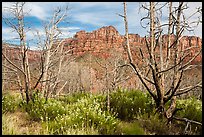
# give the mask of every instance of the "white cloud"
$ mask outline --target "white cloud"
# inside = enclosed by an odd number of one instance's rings
[[[58,29],[65,31],[78,30],[80,30],[80,27],[61,27]]]
[[[45,4],[38,3],[34,3],[30,2],[32,3],[27,3],[26,7],[27,11],[30,10],[29,15],[32,16],[33,16],[39,19],[44,20],[48,17],[49,17],[49,12],[46,10],[48,9],[43,6]]]
[[[17,38],[17,33],[15,33],[12,29],[7,27],[3,27],[2,30],[2,40],[5,41],[12,40]]]
[[[10,2],[2,2],[2,14],[4,15],[8,15],[8,10],[6,10],[7,8],[12,6],[12,3]]]
[[[17,32],[12,29],[8,27],[3,27],[2,30],[2,40],[3,42],[7,42],[19,45],[20,41],[19,38],[19,34],[18,36]],[[34,38],[34,30],[32,31],[28,31],[26,34],[26,39],[28,43],[32,43],[32,42]],[[31,46],[30,48],[32,49],[36,47],[32,44],[29,46]]]
[[[75,21],[80,22],[76,24],[71,24],[74,26],[64,27],[60,27],[62,31],[63,37],[73,36],[76,31],[83,29],[87,30],[81,26],[80,23],[88,26],[102,27],[103,26],[113,25],[118,30],[120,34],[124,35],[124,25],[123,18],[122,18],[115,14],[118,13],[123,14],[123,6],[122,2],[69,2],[71,3],[65,2],[27,2],[25,7],[27,12],[30,8],[31,10],[28,16],[33,16],[41,20],[45,21],[52,16],[53,10],[58,6],[64,6],[68,4],[70,9],[68,12],[69,22],[73,22]],[[129,30],[130,33],[137,33],[143,37],[147,33],[147,29],[143,29],[140,24],[140,19],[147,13],[143,10],[139,12],[139,3],[128,2],[127,5],[128,10],[127,10]],[[197,9],[195,8],[199,6],[203,7],[201,2],[189,2],[189,9],[185,11],[186,16],[189,16]],[[8,29],[3,26],[2,29],[2,35],[4,39],[8,39],[16,36],[12,33],[10,33]],[[195,35],[202,37],[202,24],[195,29]],[[168,13],[167,7],[164,7],[163,13],[165,18],[169,15],[164,15]],[[3,2],[2,7],[8,6],[7,7],[11,6],[11,3],[7,2]],[[28,32],[27,37],[31,39],[34,35],[30,32]],[[39,26],[38,29],[43,34],[43,29]],[[5,15],[6,13],[3,9],[1,14]],[[178,3],[174,3],[174,6],[178,6]],[[197,18],[194,16],[193,20]],[[163,20],[164,23],[167,20]]]
[[[60,37],[60,38],[64,38],[73,37],[76,32],[82,29],[79,27],[60,27],[59,30],[61,30],[61,34],[62,33]]]
[[[36,46],[36,42],[38,41],[37,31],[38,31],[42,40],[45,38],[45,33],[43,29],[43,28],[38,27],[40,28],[33,29],[27,32],[26,35],[26,40],[28,44],[29,42],[30,49],[34,50],[39,48]],[[7,27],[3,27],[2,30],[2,40],[3,42],[7,42],[19,45],[19,37],[17,33],[12,31],[12,29]],[[75,27],[69,27],[71,28],[67,27],[69,28],[62,28],[62,35],[61,33],[60,38],[64,38],[73,37],[73,36],[79,28]],[[70,32],[69,30],[70,28]]]
[[[76,10],[77,8],[77,11],[80,7],[80,10],[85,10],[90,8],[94,8],[98,7],[98,9],[101,8],[106,9],[113,8],[111,9],[116,8],[120,5],[122,6],[122,2],[70,2],[70,6],[72,10]]]
[[[62,7],[68,4],[66,1],[66,3],[64,2],[26,2],[24,7],[25,12],[28,12],[28,15],[26,16],[32,16],[37,18],[41,20],[47,20],[53,13],[55,8],[56,9],[58,7]],[[10,7],[12,6],[12,2],[3,2],[2,5],[2,9],[4,9],[4,7]],[[2,10],[3,14],[4,15],[8,13],[6,10]]]
[[[72,20],[80,22],[84,24],[90,24],[95,26],[99,26],[101,27],[107,25],[108,25],[113,22],[115,22],[117,10],[119,6],[120,3],[99,2],[98,2],[89,3],[71,3],[70,6],[71,7],[70,14]]]
[[[97,26],[102,26],[106,25],[107,21],[107,19],[103,17],[102,17],[103,15],[99,13],[97,14],[101,16],[97,16],[96,15],[95,13],[91,13],[87,12],[89,13],[82,13],[76,14],[73,16],[73,20],[81,22],[85,24],[91,24]]]
[[[64,7],[68,5],[70,3],[66,2],[29,2],[25,3],[27,4],[26,8],[27,10],[31,9],[30,14],[28,15],[33,16],[37,18],[42,20],[46,20],[50,18],[53,14],[55,9],[59,7]]]

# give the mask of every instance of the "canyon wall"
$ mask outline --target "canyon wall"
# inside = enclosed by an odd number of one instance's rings
[[[112,26],[106,26],[108,27],[103,27],[97,30],[91,32],[87,32],[83,30],[76,33],[73,38],[70,38],[66,39],[65,44],[65,50],[72,50],[72,54],[74,55],[81,56],[88,52],[96,56],[103,57],[105,58],[111,56],[107,51],[113,49],[117,52],[124,52],[125,44],[125,37],[119,34],[119,32]],[[180,41],[179,48],[185,48],[194,47],[196,48],[191,48],[191,56],[193,56],[201,47],[202,49],[202,39],[198,37],[194,36],[183,36],[181,40]],[[145,43],[146,45],[145,39],[144,37],[140,37],[140,35],[136,34],[129,34],[129,41],[133,56],[139,53],[134,52],[139,48],[144,49],[146,49]],[[163,50],[165,50],[168,40],[168,36],[163,34],[162,38],[163,44]],[[202,56],[200,55],[193,61],[196,62],[201,62]],[[172,42],[175,38],[172,34],[171,38]]]
[[[116,52],[120,52],[126,54],[125,50],[125,38],[122,34],[121,36],[118,31],[112,26],[107,26],[91,32],[87,32],[83,30],[76,33],[73,38],[69,38],[65,39],[64,45],[64,50],[71,50],[71,54],[74,55],[78,56],[82,56],[86,53],[90,53],[95,56],[106,58],[111,56],[109,52],[107,51],[113,50]],[[179,48],[186,48],[193,47],[195,48],[191,48],[191,53],[189,57],[194,55],[201,47],[202,49],[202,39],[198,37],[194,36],[183,36],[181,40],[180,41]],[[140,47],[142,50],[146,50],[145,42],[145,38],[137,34],[129,34],[129,41],[133,56],[140,54],[137,52]],[[19,60],[16,58],[18,54],[19,56],[20,49],[16,47],[9,47],[8,44],[3,44],[2,49],[3,52],[6,46],[7,48],[7,52],[10,57],[16,60]],[[39,59],[40,51],[35,51],[29,50],[28,52],[28,56],[30,61],[36,61]],[[168,38],[167,34],[162,36],[163,46],[163,50],[166,50],[167,42],[168,42]],[[201,64],[202,57],[201,53],[194,61],[195,62],[200,62]],[[172,34],[171,38],[172,42],[175,39],[173,35]]]

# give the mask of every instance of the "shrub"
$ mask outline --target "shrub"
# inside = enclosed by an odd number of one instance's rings
[[[32,119],[33,120],[38,121],[43,120],[53,120],[56,116],[61,115],[66,113],[66,111],[64,105],[59,101],[55,99],[49,98],[46,102],[46,99],[42,97],[39,96],[41,95],[36,92],[33,92],[32,100],[27,104],[25,101],[21,101],[20,105],[23,110],[27,112]]]
[[[137,121],[134,121],[130,123],[126,122],[120,122],[120,125],[119,123],[118,127],[120,131],[120,134],[125,135],[144,135],[145,133],[143,129],[143,128],[140,127]]]
[[[79,100],[84,97],[89,96],[90,96],[90,93],[86,93],[76,92],[74,93],[73,93],[69,95],[63,97],[59,97],[58,100],[66,104],[69,104],[77,102]]]
[[[97,130],[98,129],[96,129],[93,127],[86,127],[78,128],[80,127],[76,128],[72,127],[66,127],[68,128],[64,128],[67,130],[63,130],[58,134],[61,135],[97,135],[99,134]],[[52,124],[50,123],[55,124],[54,121],[47,121],[46,123],[42,123],[42,131],[41,129],[40,134],[45,135],[50,135],[57,134],[57,130],[53,131],[53,130],[48,129],[48,126]],[[61,129],[63,129],[62,127]]]
[[[182,108],[182,110],[178,111],[176,114],[176,116],[181,118],[185,118],[199,122],[203,123],[202,122],[202,101],[199,100],[194,97],[187,99],[177,100],[177,106],[178,108]],[[193,132],[193,134],[201,134],[202,132],[202,127],[194,124],[192,124],[191,128]],[[186,124],[185,122],[181,122],[179,123],[183,123],[183,128],[185,128]]]
[[[144,115],[141,116],[140,123],[142,126],[144,128],[152,134],[163,135],[167,135],[171,133],[170,129],[169,128],[166,124],[166,120],[165,119],[161,119],[159,115],[160,114],[153,114],[153,112],[150,116]]]
[[[131,120],[140,115],[146,113],[151,113],[153,110],[153,102],[150,96],[149,95],[138,90],[128,90],[130,91],[125,90],[121,90],[119,89],[118,91],[111,93],[110,105],[112,112],[116,112],[118,115],[117,117],[121,119],[122,120]]]
[[[25,101],[24,103],[24,107],[33,120],[37,121],[44,120],[42,121],[47,120],[55,120],[53,119],[59,115],[62,115],[66,113],[66,109],[65,108],[60,101],[58,101],[54,99],[48,99],[47,101],[43,98],[38,98],[37,100],[36,98],[34,102],[30,101],[27,105]]]
[[[97,130],[92,127],[93,128],[87,127],[85,128],[69,128],[61,134],[66,135],[98,135],[99,134]]]
[[[177,100],[177,107],[179,108],[183,108],[180,112],[179,110],[177,114],[179,117],[183,117],[193,120],[200,122],[202,122],[202,101],[199,100],[195,98],[188,98],[190,99],[181,100]]]
[[[21,99],[20,100],[19,96],[10,95],[9,93],[2,95],[2,112],[3,114],[9,112],[14,113],[19,107],[19,106]]]
[[[77,102],[72,104],[69,104],[66,109],[68,110],[68,113],[60,116],[57,116],[53,122],[49,122],[48,125],[49,131],[53,131],[54,134],[60,134],[64,133],[67,129],[72,128],[84,128],[93,127],[98,130],[99,133],[102,134],[112,134],[115,132],[117,123],[118,123],[118,120],[108,112],[107,111],[103,111],[99,102],[99,100],[92,95],[89,96],[91,97],[85,97],[81,99]]]
[[[107,95],[101,94],[96,94],[98,95],[94,95],[93,97],[100,105],[100,107],[103,111],[107,111]],[[113,113],[113,115],[114,115],[114,114]]]

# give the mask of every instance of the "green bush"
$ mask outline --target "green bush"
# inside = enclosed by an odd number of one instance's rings
[[[84,97],[89,96],[90,96],[90,93],[86,92],[88,93],[74,92],[76,93],[73,93],[69,95],[63,97],[59,97],[58,100],[66,104],[69,104],[77,102],[79,100]]]
[[[45,121],[46,120],[55,120],[53,119],[59,115],[61,115],[66,114],[66,110],[65,106],[63,106],[61,102],[54,99],[48,99],[47,101],[43,98],[38,98],[37,100],[36,98],[34,102],[30,101],[27,105],[25,101],[24,103],[24,109],[26,110],[33,120],[39,121],[41,120]]]
[[[21,100],[19,96],[10,95],[9,93],[2,95],[2,112],[3,114],[9,112],[14,113],[19,107],[20,102]]]
[[[192,98],[180,100],[177,100],[177,106],[178,108],[182,108],[182,110],[178,111],[176,114],[177,117],[183,118],[187,118],[187,119],[196,121],[202,123],[202,101],[199,100],[194,97],[192,97]],[[202,126],[197,126],[199,125],[192,124],[191,128],[194,133],[192,134],[201,134],[202,132]],[[179,122],[183,124],[183,128],[185,128],[186,124],[185,122]]]
[[[116,116],[122,120],[131,120],[140,115],[146,113],[150,113],[153,111],[154,105],[152,99],[149,95],[138,90],[120,90],[119,88],[119,90],[110,94],[111,99],[110,100],[110,104],[111,110],[112,112],[116,112],[118,115]]]
[[[99,102],[99,99],[95,97],[92,95],[91,95],[88,97],[84,96],[86,97],[80,99],[78,102],[71,104],[68,105],[66,109],[68,110],[68,113],[60,116],[57,116],[54,121],[50,122],[48,122],[48,127],[50,132],[51,131],[55,134],[60,134],[64,133],[67,129],[72,128],[84,128],[93,127],[98,130],[99,133],[102,134],[114,134],[116,130],[116,125],[118,124],[118,120],[108,112],[107,111],[103,111]]]
[[[177,100],[177,107],[179,108],[183,108],[182,110],[177,112],[177,116],[182,117],[183,117],[193,120],[200,122],[202,122],[202,101],[199,100],[195,98],[188,98],[190,99],[181,100]]]
[[[90,96],[90,94],[86,93],[75,93],[71,95],[65,96],[67,97],[62,97],[57,99],[49,98],[46,102],[45,98],[42,97],[42,98],[34,92],[33,91],[33,95],[32,102],[31,100],[28,104],[24,101],[21,101],[20,106],[30,115],[32,119],[37,121],[41,120],[45,121],[46,120],[53,120],[58,116],[65,114],[68,114],[69,108],[66,108],[71,104],[73,104],[79,101],[83,98],[89,98]]]
[[[137,121],[134,121],[130,123],[126,122],[120,122],[120,125],[119,123],[118,127],[120,131],[120,134],[123,135],[145,135],[145,133],[142,127],[140,127]]]
[[[141,116],[141,119],[139,119],[140,123],[142,126],[144,128],[149,132],[152,134],[161,135],[167,135],[171,133],[170,128],[167,126],[166,121],[166,120],[161,118],[159,114],[153,114],[153,113],[149,116],[145,115],[147,114]]]
[[[97,94],[99,95],[95,95],[93,96],[95,100],[98,100],[96,101],[100,104],[100,108],[104,111],[107,111],[107,95],[101,94]],[[114,114],[113,113],[113,115],[114,115]]]

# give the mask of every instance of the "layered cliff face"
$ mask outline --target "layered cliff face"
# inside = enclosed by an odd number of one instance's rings
[[[121,52],[126,53],[124,50],[125,44],[125,37],[119,34],[119,32],[112,26],[106,26],[108,27],[103,27],[99,29],[92,32],[81,31],[77,32],[75,36],[71,38],[66,39],[65,45],[65,49],[68,50],[68,49],[72,49],[72,54],[74,55],[81,56],[88,52],[96,56],[103,57],[105,58],[111,56],[108,52],[109,50],[113,49],[117,52]],[[202,48],[202,41],[203,40],[198,37],[194,36],[183,36],[180,42],[179,46],[179,50],[184,49],[186,49],[192,47],[190,50],[192,54],[189,54],[189,57],[195,55],[196,52],[201,48]],[[140,48],[143,50],[146,49],[145,43],[146,45],[145,39],[144,37],[140,37],[140,35],[136,34],[129,34],[129,41],[132,51],[134,58],[138,53],[135,51]],[[162,36],[163,46],[163,50],[165,50],[168,42],[168,38],[167,34]],[[196,63],[201,63],[202,56],[200,55],[193,61]],[[172,35],[170,40],[174,41],[175,37]],[[159,51],[158,49],[157,52]]]
[[[90,32],[81,31],[77,32],[74,38],[66,40],[67,49],[71,49],[73,50],[72,53],[76,55],[82,55],[86,52],[89,52],[97,56],[97,55],[105,57],[109,56],[107,52],[109,50],[107,49],[116,48],[119,50],[122,50],[122,44],[124,40],[123,38],[116,29],[112,26],[107,26],[109,27],[103,27],[99,29],[89,33]]]
[[[105,58],[111,57],[111,53],[109,51],[111,50],[115,52],[122,53],[126,58],[125,45],[125,37],[119,34],[119,32],[112,26],[107,26],[91,32],[81,31],[77,32],[73,38],[69,38],[65,39],[65,43],[64,49],[67,50],[71,50],[71,54],[74,55],[78,56],[82,56],[87,53],[90,53],[95,56]],[[198,37],[194,36],[183,36],[181,40],[180,39],[179,50],[184,49],[189,49],[190,47],[190,53],[186,59],[188,60],[190,58],[198,52],[202,47],[202,39]],[[144,52],[144,57],[147,52],[145,53],[147,49],[145,45],[146,44],[145,39],[144,37],[140,37],[140,35],[136,34],[129,34],[129,41],[133,57],[133,58],[137,58],[137,62],[139,59],[139,49],[142,49]],[[20,48],[10,47],[9,48],[8,44],[3,44],[2,49],[2,51],[4,51],[6,46],[7,57],[8,55],[10,59],[19,60],[18,56],[20,52]],[[34,62],[38,61],[39,59],[40,51],[35,51],[29,50],[28,53],[29,61]],[[166,47],[168,42],[168,38],[167,34],[162,36],[163,46],[163,50],[166,50]],[[202,54],[199,55],[199,56],[194,59],[193,63],[200,64],[202,63]],[[171,39],[171,45],[175,38],[172,34]],[[159,45],[155,53],[159,53]]]
[[[22,57],[19,56],[21,52],[20,47],[16,46],[11,47],[9,44],[3,43],[2,46],[2,52],[11,60],[20,61],[20,58]],[[41,51],[32,50],[28,50],[27,54],[30,62],[37,62],[41,59],[40,58]]]

